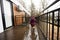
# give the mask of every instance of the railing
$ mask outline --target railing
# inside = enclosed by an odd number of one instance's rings
[[[60,40],[60,8],[53,10],[49,12],[45,13],[41,15],[40,14],[39,20],[39,24],[40,26],[39,27],[41,31],[45,38],[45,40]]]
[[[60,31],[59,33],[60,27],[60,8],[58,9],[57,9],[47,13],[40,16],[40,27],[42,31],[45,36],[46,37],[50,39],[48,40],[60,40]]]

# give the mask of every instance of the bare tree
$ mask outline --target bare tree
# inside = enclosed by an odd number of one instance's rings
[[[47,6],[48,5],[47,0],[41,0],[42,6],[43,11],[44,10]],[[47,11],[48,11],[48,10],[47,9]],[[44,13],[45,12],[43,12],[43,13]]]
[[[46,7],[45,3],[46,5],[46,0],[41,0],[42,6],[43,9],[47,8]]]
[[[25,4],[26,3],[22,0],[17,0],[21,3],[19,4],[22,4],[24,8],[26,7]]]
[[[31,7],[31,15],[34,15],[35,13],[35,6],[32,2]]]

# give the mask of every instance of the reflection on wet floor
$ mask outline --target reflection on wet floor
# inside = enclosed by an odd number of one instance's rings
[[[32,30],[31,32],[32,28],[30,24],[28,25],[29,29],[29,30],[25,32],[24,39],[25,40],[39,40],[39,34],[38,36],[37,26],[34,27],[35,31],[34,29],[34,34],[36,35],[32,35]],[[34,37],[36,38],[33,38]]]
[[[28,26],[16,26],[16,27],[12,27],[12,28],[10,28],[4,32],[2,33],[0,33],[0,40],[39,40],[38,31],[37,31],[37,27],[35,27],[35,32],[34,32],[35,33],[35,36],[34,35],[32,35],[32,31],[31,31],[32,29],[30,24]],[[32,35],[32,36],[31,35]],[[34,38],[35,37],[35,38]]]
[[[23,40],[25,33],[24,33],[28,28],[25,26],[18,26],[10,28],[2,33],[0,33],[0,40]]]

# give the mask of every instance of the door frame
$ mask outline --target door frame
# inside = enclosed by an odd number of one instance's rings
[[[1,0],[1,13],[2,17],[3,27],[4,30],[8,29],[6,27],[6,24],[4,12],[3,1],[4,0]],[[13,5],[11,1],[9,0],[6,1],[10,2],[11,8],[11,14],[12,22],[12,26],[14,26],[14,18],[13,9]],[[9,26],[8,28],[10,28]]]

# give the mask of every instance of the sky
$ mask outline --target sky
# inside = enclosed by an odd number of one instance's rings
[[[44,0],[41,1],[41,0],[36,1],[38,0],[32,0],[33,4],[34,3],[36,10],[41,11],[39,10],[43,11],[42,5],[42,1],[44,1]],[[60,8],[60,1],[54,5],[45,11],[44,11],[46,14],[47,10],[50,11],[55,9]],[[24,1],[27,11],[28,11],[32,10],[30,9],[31,5],[31,0],[23,0]],[[46,3],[45,4],[46,7],[45,8],[47,7],[55,1],[56,0],[45,0]],[[16,2],[17,6],[19,3],[18,2],[19,0],[17,2],[16,0],[12,0],[12,1],[16,1]],[[20,1],[23,1],[21,0]],[[21,9],[21,6],[20,7]]]
[[[38,0],[32,0],[33,4],[34,3],[36,10],[42,9],[40,10],[42,11],[43,10],[42,7],[42,1],[44,1],[44,0],[41,1],[41,0],[36,1]],[[31,0],[23,0],[25,3],[27,10],[30,10],[31,2]],[[50,5],[51,3],[55,1],[56,0],[45,0],[46,4],[45,2],[45,6],[47,3],[47,6],[46,7]],[[50,9],[49,8],[49,10],[50,10]]]
[[[31,4],[31,0],[24,0],[27,10],[30,10]],[[36,9],[39,9],[39,0],[38,1],[36,0],[32,0],[32,1],[34,4]]]

